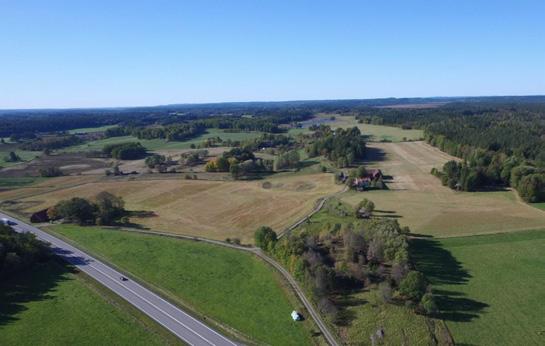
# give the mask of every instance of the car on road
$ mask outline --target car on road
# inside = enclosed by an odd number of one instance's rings
[[[121,281],[128,281],[128,279],[126,277],[122,276],[120,278]]]
[[[1,220],[0,218],[0,222],[5,225],[11,226],[16,225],[16,223],[6,218],[2,218]]]

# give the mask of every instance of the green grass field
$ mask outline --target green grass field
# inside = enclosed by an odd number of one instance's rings
[[[38,265],[29,271],[0,284],[0,345],[161,345],[167,343],[177,343],[176,339],[160,326],[83,274],[75,274],[70,267],[54,260]]]
[[[32,151],[15,150],[11,149],[6,149],[1,146],[0,147],[0,167],[7,167],[15,165],[20,164],[23,162],[27,162],[33,160],[37,155],[38,157],[41,153],[40,152]],[[21,159],[23,161],[13,162],[6,162],[5,159],[7,155],[8,155],[10,151],[14,151]]]
[[[352,322],[349,326],[341,328],[349,345],[365,345],[370,342],[370,336],[382,327],[385,334],[383,342],[384,345],[429,345],[431,341],[431,336],[427,326],[426,317],[417,314],[413,311],[401,305],[387,304],[377,302],[377,298],[371,292],[362,292],[350,295],[346,301],[347,306],[344,313],[351,315]],[[359,301],[364,301],[364,303],[358,304],[353,303]]]
[[[204,243],[170,238],[97,228],[61,225],[55,227],[54,231],[72,240],[81,246],[101,256],[146,282],[159,288],[171,298],[222,324],[233,328],[260,344],[265,343],[273,345],[303,345],[312,343],[310,330],[312,321],[294,323],[290,316],[291,311],[300,307],[292,294],[288,293],[277,273],[271,268],[252,255],[235,250]]]
[[[423,138],[423,131],[416,129],[403,129],[399,127],[358,123],[357,119],[353,116],[343,116],[335,115],[335,120],[324,125],[328,125],[332,128],[341,128],[358,127],[363,134],[369,137],[369,140],[375,142],[382,141],[399,142],[407,140],[418,140]],[[324,115],[318,115],[321,117],[331,117],[329,113]]]
[[[534,207],[545,211],[545,202],[540,202],[542,203],[535,203],[529,204]]]
[[[181,142],[175,141],[170,142],[162,139],[154,139],[150,140],[137,138],[132,136],[111,137],[82,144],[63,149],[64,152],[94,151],[101,150],[105,145],[136,141],[139,142],[150,151],[163,150],[190,149],[191,144],[200,145],[205,139],[219,137],[225,140],[242,141],[254,138],[256,138],[261,135],[261,132],[227,132],[217,129],[208,129],[207,133],[186,141]]]
[[[545,345],[545,256],[545,230],[538,230],[499,234],[442,239],[421,238],[414,240],[411,245],[418,269],[423,271],[431,279],[441,312],[441,317],[445,319],[457,344],[474,345]]]

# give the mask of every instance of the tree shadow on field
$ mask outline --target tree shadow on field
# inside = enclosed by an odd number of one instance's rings
[[[431,238],[411,238],[409,243],[411,258],[417,269],[425,274],[431,284],[435,287],[443,285],[466,285],[472,277],[457,259],[447,249],[443,248],[440,242]],[[449,321],[468,322],[479,317],[485,308],[490,307],[486,303],[477,301],[466,297],[464,293],[448,290],[434,288],[433,292],[440,312],[436,313],[436,317]]]
[[[385,160],[386,154],[384,150],[380,148],[367,146],[365,149],[365,157],[363,161],[364,164],[367,164],[380,162]]]
[[[54,298],[50,294],[62,281],[69,280],[68,274],[76,272],[74,268],[60,259],[55,258],[43,263],[35,264],[33,268],[24,271],[6,279],[0,283],[0,326],[7,325],[14,323],[20,318],[16,316],[28,309],[25,304],[30,302],[46,300]]]

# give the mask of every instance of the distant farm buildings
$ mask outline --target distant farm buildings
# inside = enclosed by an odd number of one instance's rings
[[[342,172],[336,178],[341,182],[349,184],[351,188],[352,188],[358,191],[363,191],[371,189],[384,189],[385,187],[383,180],[383,175],[381,169],[366,169],[362,175],[354,177]]]

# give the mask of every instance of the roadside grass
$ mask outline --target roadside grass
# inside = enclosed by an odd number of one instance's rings
[[[116,127],[118,125],[104,125],[106,126],[95,127],[81,128],[69,130],[68,133],[72,134],[76,134],[81,133],[81,134],[86,133],[101,132],[105,131],[110,128]]]
[[[80,185],[76,183],[49,189],[36,187],[0,192],[0,200],[24,197],[11,207],[26,215],[51,206],[61,200],[76,197],[93,197],[101,191],[108,191],[125,199],[127,210],[153,212],[153,216],[148,215],[131,217],[131,222],[152,230],[205,237],[221,240],[228,238],[238,238],[244,243],[253,243],[254,230],[263,225],[267,225],[279,232],[295,222],[312,210],[318,198],[341,190],[343,186],[334,184],[332,174],[320,174],[299,175],[291,174],[254,181],[215,181],[172,179],[140,180],[102,180]]]
[[[83,144],[69,147],[60,150],[66,152],[71,152],[100,151],[105,145],[122,143],[127,142],[139,142],[146,148],[151,151],[164,150],[189,149],[192,144],[197,145],[202,144],[206,139],[211,138],[219,137],[225,140],[242,141],[259,137],[263,132],[227,132],[219,129],[211,128],[206,133],[192,139],[183,142],[177,141],[167,141],[163,139],[154,139],[150,140],[146,139],[141,139],[131,136],[112,137],[88,142]]]
[[[417,264],[417,269],[423,271],[432,282],[441,312],[439,317],[444,318],[457,344],[486,345],[536,345],[545,343],[545,303],[545,289],[545,256],[545,229],[531,231],[442,239],[422,238],[414,239],[411,243],[412,253]]]
[[[72,344],[85,345],[149,345],[182,344],[174,336],[150,319],[84,274],[78,273],[71,267],[58,260],[51,260],[0,284],[0,345],[68,345]]]
[[[54,227],[54,232],[70,239],[84,248],[105,258],[122,269],[167,293],[172,298],[202,315],[207,316],[225,326],[233,328],[260,344],[265,343],[273,345],[298,345],[311,344],[311,321],[295,324],[290,317],[291,310],[301,308],[292,293],[285,288],[279,275],[271,268],[251,254],[206,243],[119,231],[95,227],[81,227],[69,225],[59,225]]]
[[[401,225],[410,227],[414,233],[425,234],[441,237],[459,236],[522,230],[545,227],[545,213],[525,203],[520,202],[512,191],[468,192],[457,192],[441,185],[440,180],[430,174],[431,167],[438,167],[452,158],[422,142],[412,142],[410,143],[372,143],[369,148],[370,156],[365,163],[366,167],[380,168],[386,176],[392,176],[385,181],[389,189],[361,192],[349,192],[342,195],[342,200],[354,205],[364,198],[374,201],[377,210],[381,210],[389,217],[397,219]]]

